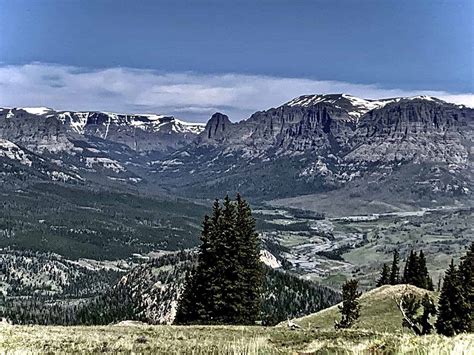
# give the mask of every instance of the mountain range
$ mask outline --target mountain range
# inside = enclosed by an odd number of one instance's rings
[[[472,155],[474,112],[472,108],[453,104],[428,96],[367,100],[344,94],[300,96],[278,107],[256,112],[244,121],[233,122],[223,113],[215,113],[206,124],[188,123],[171,116],[148,114],[119,114],[103,112],[56,111],[48,108],[0,108],[0,148],[1,180],[3,185],[16,188],[38,181],[55,181],[80,185],[133,189],[149,194],[167,194],[199,198],[212,198],[239,191],[252,200],[263,201],[292,198],[324,193],[338,198],[363,196],[377,200],[392,199],[397,206],[415,204],[423,206],[470,201],[472,191]]]

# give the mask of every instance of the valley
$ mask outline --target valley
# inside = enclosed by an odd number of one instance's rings
[[[474,1],[275,0],[203,1],[177,0],[34,0],[0,0],[0,354],[135,354],[218,355],[313,354],[474,355],[474,128],[473,25]]]
[[[256,210],[256,216],[264,218],[268,225],[267,229],[262,234],[264,240],[270,240],[280,247],[280,256],[286,260],[289,268],[307,278],[313,279],[325,285],[336,288],[348,278],[357,278],[363,287],[373,287],[381,269],[382,263],[390,263],[393,251],[398,249],[402,261],[406,258],[411,249],[424,251],[428,257],[428,267],[435,283],[442,277],[445,267],[451,258],[458,259],[464,250],[474,238],[474,231],[472,227],[473,213],[472,208],[460,207],[452,207],[414,211],[338,217],[319,219],[295,218],[290,212],[283,209],[267,210]]]

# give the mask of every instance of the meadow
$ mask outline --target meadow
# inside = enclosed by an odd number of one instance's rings
[[[143,353],[166,354],[331,354],[335,353],[348,354],[376,354],[380,353],[403,354],[472,354],[474,347],[474,335],[461,335],[451,338],[434,335],[419,337],[406,334],[383,333],[360,330],[346,330],[342,331],[309,329],[293,330],[283,327],[207,326],[152,326],[142,325],[75,327],[43,326],[7,326],[0,326],[0,353]]]

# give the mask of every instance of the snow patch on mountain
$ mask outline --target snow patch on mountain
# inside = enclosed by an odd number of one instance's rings
[[[77,133],[82,134],[84,133],[84,127],[86,126],[87,122],[88,113],[84,112],[70,112],[66,111],[58,114],[58,119],[63,123],[69,125],[72,129],[74,131]]]
[[[54,110],[50,109],[52,108],[44,107],[24,107],[20,108],[17,109],[20,109],[34,115],[44,115],[50,113],[54,113]]]
[[[118,173],[126,171],[126,170],[119,162],[109,158],[101,157],[87,157],[85,158],[86,162],[86,167],[91,168],[92,168],[97,165],[101,166],[102,168],[109,169],[115,172],[116,173]]]
[[[358,119],[366,113],[374,109],[378,109],[398,99],[368,100],[345,94],[331,94],[327,95],[303,95],[292,100],[285,104],[285,105],[293,107],[297,106],[304,107],[308,107],[323,103],[331,104],[339,108],[345,109],[352,118]]]
[[[24,165],[30,166],[32,165],[32,161],[29,156],[25,151],[15,144],[7,140],[0,138],[0,156],[15,160]]]

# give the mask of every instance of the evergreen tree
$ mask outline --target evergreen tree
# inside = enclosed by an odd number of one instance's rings
[[[399,275],[399,253],[396,249],[393,253],[393,258],[389,279],[389,283],[392,285],[398,284],[400,276]]]
[[[402,279],[403,283],[410,284],[422,288],[430,290],[434,290],[433,283],[428,271],[426,263],[426,259],[422,250],[418,255],[412,250],[409,255],[406,262]]]
[[[426,259],[422,250],[421,250],[417,259],[418,261],[418,269],[415,278],[415,286],[422,288],[424,288],[430,290],[434,290],[433,283],[428,271],[426,264]]]
[[[390,270],[388,266],[384,262],[382,269],[381,274],[377,282],[376,286],[378,287],[389,284],[390,282]]]
[[[239,283],[240,283],[240,291],[244,298],[241,323],[246,324],[254,324],[257,317],[261,306],[260,294],[262,293],[262,286],[264,274],[262,265],[260,261],[260,240],[258,234],[255,229],[255,221],[251,214],[251,210],[249,204],[237,193],[236,202],[236,208],[237,212],[235,229],[240,248],[238,255],[238,262],[241,268]]]
[[[183,287],[183,292],[179,298],[180,300],[175,318],[175,322],[178,324],[185,323],[189,321],[197,319],[198,308],[197,305],[194,305],[190,302],[194,301],[193,297],[194,281],[195,281],[192,276],[195,272],[194,268],[192,271],[187,271],[185,275],[185,279]],[[202,305],[200,308],[202,309]]]
[[[462,257],[459,267],[459,274],[461,285],[463,289],[463,294],[465,298],[466,306],[465,316],[466,315],[464,322],[468,325],[464,325],[463,328],[467,327],[469,332],[474,332],[474,241],[470,246],[465,256]]]
[[[468,330],[469,326],[467,321],[470,316],[465,314],[468,308],[463,289],[461,284],[459,271],[455,266],[453,260],[451,263],[446,272],[438,304],[438,317],[436,323],[436,328],[438,333],[448,336],[452,336]]]
[[[417,277],[419,269],[419,266],[418,257],[415,251],[411,250],[406,263],[404,271],[403,279],[404,283],[409,284],[416,285],[417,281]]]
[[[354,279],[347,281],[342,287],[342,292],[343,300],[342,305],[338,307],[341,314],[341,320],[335,323],[335,329],[346,328],[350,328],[359,317],[360,315],[360,307],[358,299],[360,297],[361,293],[357,291],[358,285],[358,281]]]
[[[204,219],[197,266],[191,278],[187,282],[177,310],[176,323],[181,324],[254,324],[260,312],[260,297],[262,290],[263,274],[260,259],[260,248],[259,237],[255,230],[255,222],[251,215],[249,204],[238,195],[235,203],[227,195],[224,200],[222,209],[218,200],[214,202],[212,216]]]
[[[213,204],[212,218],[206,215],[203,220],[201,238],[201,243],[199,250],[198,263],[192,275],[188,275],[183,292],[179,300],[175,322],[178,324],[190,324],[200,322],[211,322],[215,314],[215,299],[220,297],[220,289],[214,279],[214,272],[217,268],[216,263],[216,251],[212,233],[220,224],[221,209],[218,199]],[[212,295],[216,297],[209,297]]]
[[[239,315],[242,311],[242,304],[241,300],[242,296],[239,289],[239,276],[242,272],[241,266],[238,261],[238,256],[240,245],[236,234],[235,227],[236,214],[234,205],[228,196],[226,196],[223,203],[222,216],[220,220],[220,228],[216,231],[215,238],[217,253],[216,283],[220,286],[220,291],[214,296],[219,296],[217,300],[214,321],[222,324],[235,323]]]

